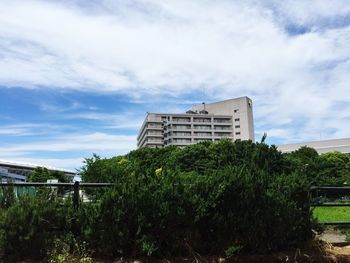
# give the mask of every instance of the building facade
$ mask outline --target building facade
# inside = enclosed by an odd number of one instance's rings
[[[337,139],[325,140],[309,142],[290,144],[279,145],[278,148],[280,151],[286,153],[291,152],[297,150],[302,147],[305,146],[312,148],[313,148],[320,154],[329,152],[334,151],[338,151],[346,154],[350,154],[350,138],[345,138],[341,139]]]
[[[138,147],[161,147],[169,145],[185,146],[204,141],[217,141],[223,138],[228,138],[232,140],[254,140],[254,131],[252,101],[247,97],[243,97],[207,104],[202,104],[195,106],[190,110],[185,113],[148,113],[139,132],[137,140]]]

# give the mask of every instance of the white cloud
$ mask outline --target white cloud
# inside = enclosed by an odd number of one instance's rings
[[[66,119],[79,119],[99,121],[103,124],[102,128],[121,129],[136,129],[140,128],[144,119],[144,116],[133,114],[126,112],[122,114],[114,113],[87,112],[80,112],[76,113],[72,113],[63,117]]]
[[[152,100],[156,97],[176,97],[179,101],[187,94],[206,89],[207,97],[211,100],[250,95],[255,102],[255,112],[257,131],[268,126],[277,139],[290,134],[289,141],[303,136],[315,137],[320,132],[334,129],[325,136],[350,135],[344,128],[349,126],[344,112],[334,107],[334,102],[350,103],[350,27],[346,23],[346,19],[341,23],[336,19],[350,16],[348,1],[298,1],[219,1],[185,0],[169,1],[153,0],[125,1],[101,1],[99,5],[77,1],[65,1],[9,0],[0,2],[1,15],[0,20],[0,84],[10,87],[17,86],[32,88],[40,87],[100,92],[119,92],[127,94],[138,100]],[[308,28],[304,34],[287,34],[290,23]]]
[[[278,18],[282,20],[287,20],[287,22],[292,22],[301,25],[312,25],[313,27],[324,26],[323,20],[332,20],[329,22],[335,22],[334,20],[338,19],[338,18],[342,19],[342,16],[346,16],[349,14],[350,10],[349,2],[346,0],[335,0],[331,2],[326,0],[301,1],[289,0],[285,0],[283,1],[259,1],[260,4],[269,6],[273,6],[274,10],[279,16]]]
[[[48,112],[61,113],[75,110],[83,107],[80,103],[75,101],[71,102],[67,105],[62,105],[49,103],[44,101],[43,101],[38,104],[41,111]]]
[[[23,123],[21,124],[5,125],[1,125],[0,128],[0,135],[15,136],[28,136],[45,134],[48,130],[54,129],[58,129],[56,125],[46,124]]]
[[[97,133],[83,134],[62,135],[54,138],[42,140],[38,139],[32,142],[27,142],[19,144],[15,143],[11,144],[7,143],[2,149],[0,153],[0,159],[16,161],[28,162],[51,165],[52,166],[72,169],[81,167],[81,162],[82,158],[76,158],[70,157],[77,154],[81,156],[82,152],[88,153],[86,157],[90,157],[94,152],[102,157],[110,157],[115,155],[124,154],[136,147],[136,136],[126,135],[110,135],[110,134],[95,132]],[[55,152],[58,157],[60,152],[64,154],[65,157],[59,158],[39,158],[42,154],[49,155]],[[35,154],[40,152],[41,154]]]
[[[0,125],[0,135],[11,136],[19,136],[17,137],[24,136],[22,137],[29,136],[36,136],[39,138],[44,135],[55,135],[60,134],[63,130],[67,132],[73,128],[72,126],[63,124],[57,125],[59,124],[45,123],[41,122],[43,123],[26,123],[7,125]]]
[[[31,143],[25,143],[21,145],[17,145],[17,144],[13,146],[9,145],[1,151],[1,156],[12,155],[17,155],[22,153],[20,152],[35,151],[53,152],[68,151],[85,151],[83,150],[94,152],[94,151],[103,153],[104,152],[114,152],[116,153],[125,151],[133,148],[136,143],[135,136],[127,135],[112,135],[99,132],[88,134],[77,134],[65,136],[55,137],[57,138]]]
[[[20,136],[25,135],[32,134],[28,128],[26,127],[22,127],[15,125],[11,125],[7,126],[2,126],[0,130],[0,135],[15,135],[13,136],[22,135]]]

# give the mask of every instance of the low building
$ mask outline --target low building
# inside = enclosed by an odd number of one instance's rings
[[[302,147],[305,146],[312,148],[313,148],[320,154],[329,152],[334,151],[338,151],[346,154],[350,154],[350,138],[345,138],[341,139],[338,139],[324,140],[308,142],[290,144],[278,145],[278,149],[283,152],[285,153],[290,152],[297,150]]]
[[[250,140],[254,141],[254,131],[252,101],[247,97],[232,99],[213,103],[205,104],[205,103],[195,106],[190,110],[185,113],[148,113],[143,123],[138,135],[138,147],[161,147],[171,145],[184,146],[204,141],[217,141],[223,138],[228,138],[232,140]]]
[[[38,167],[43,167],[53,171],[59,171],[63,172],[69,177],[73,179],[73,178],[76,174],[75,172],[63,169],[51,167],[43,165],[39,165],[9,161],[0,160],[0,181],[4,181],[5,182],[10,180],[16,182],[25,182],[34,169]]]

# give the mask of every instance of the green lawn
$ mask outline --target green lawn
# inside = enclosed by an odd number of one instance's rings
[[[350,221],[350,207],[316,207],[313,211],[313,213],[314,217],[318,219],[319,222],[328,222],[333,221],[331,222],[344,221]]]

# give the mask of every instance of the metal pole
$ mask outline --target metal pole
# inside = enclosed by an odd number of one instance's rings
[[[74,187],[73,185],[74,189],[73,200],[73,204],[74,208],[78,208],[79,204],[79,198],[80,200],[79,193],[79,182],[77,181],[75,182],[74,183]]]

